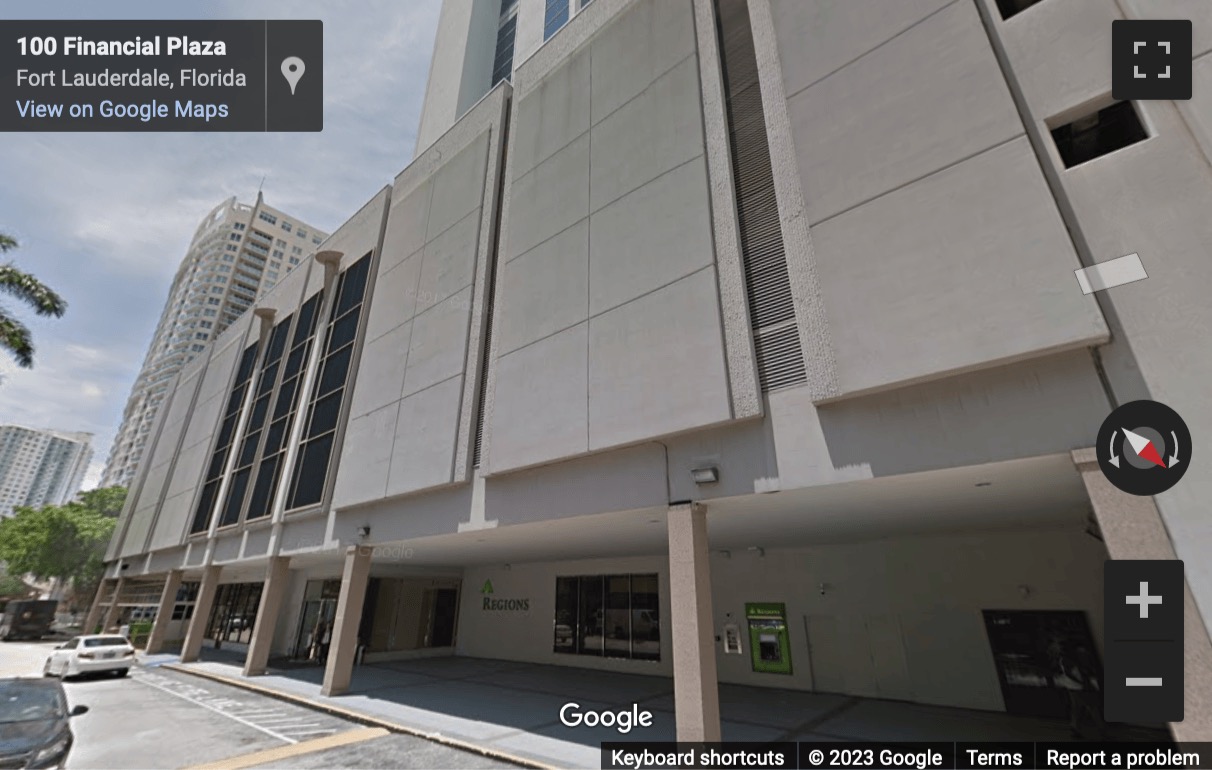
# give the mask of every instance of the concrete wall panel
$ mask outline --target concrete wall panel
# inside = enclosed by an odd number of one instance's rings
[[[696,57],[690,55],[668,72],[652,83],[646,90],[595,125],[591,135],[591,211],[595,211],[702,153],[704,144],[701,98]]]
[[[714,261],[705,163],[700,158],[680,166],[616,201],[592,216],[590,227],[590,314],[595,316],[628,302],[710,265]],[[718,297],[702,299],[718,307]]]
[[[426,241],[430,242],[481,204],[484,194],[484,181],[489,141],[489,134],[484,132],[442,165],[433,178],[433,191],[426,228]]]
[[[368,315],[366,339],[373,341],[389,331],[396,329],[415,315],[418,293],[417,288],[422,265],[423,250],[419,250],[390,268],[381,268],[380,276],[375,288],[375,297]]]
[[[777,42],[780,50],[789,53],[783,60],[783,74],[785,93],[790,97],[875,49],[954,1],[952,0],[900,0],[892,4],[881,0],[773,0],[771,4],[776,23]]]
[[[714,268],[706,268],[673,284],[590,320],[589,330],[589,449],[600,449],[727,420],[730,414]]]
[[[688,0],[590,7],[515,73],[519,96],[514,113],[511,166],[507,171],[493,353],[486,412],[487,473],[494,474],[721,422],[733,418],[724,349],[706,148],[694,5]],[[567,48],[574,41],[587,40],[589,120],[584,119],[585,94],[571,85],[585,82],[583,48]],[[536,110],[548,110],[552,126],[542,128]],[[679,387],[669,388],[670,376],[679,378]]]
[[[463,386],[462,375],[456,376],[408,396],[399,402],[398,419],[393,429],[394,433],[386,491],[388,496],[445,484],[451,480],[456,437],[450,426],[457,423]]]
[[[518,467],[585,452],[588,448],[587,369],[588,323],[582,323],[497,359],[496,382],[490,467]]]
[[[591,85],[592,120],[596,123],[648,88],[658,78],[696,49],[693,12],[691,0],[661,0],[661,2],[639,2],[611,22],[591,43],[592,64]]]
[[[395,400],[383,407],[350,420],[345,436],[343,453],[352,461],[343,463],[335,487],[334,498],[339,500],[371,498],[382,496],[386,490],[393,445],[392,440],[395,430],[399,401]]]
[[[468,287],[415,317],[412,322],[412,331],[403,383],[403,395],[407,396],[455,376],[464,370],[466,363],[468,325],[470,320],[471,288]]]
[[[590,59],[588,50],[571,58],[569,64],[556,70],[517,103],[514,129],[516,133],[511,159],[515,175],[521,176],[589,129]]]
[[[1023,133],[1023,129],[974,4],[960,1],[947,8],[788,100],[788,108],[810,220],[813,224]],[[784,61],[794,60],[802,46],[781,53]]]
[[[861,391],[1065,347],[1089,345],[1106,339],[1107,329],[1094,299],[1079,293],[1072,272],[1080,265],[1025,136],[880,198],[814,228],[813,236],[837,359],[842,392]]]
[[[587,216],[589,212],[589,135],[582,135],[523,176],[513,178],[505,252],[505,259],[509,260],[527,251]]]
[[[384,243],[380,270],[384,274],[406,258],[419,251],[426,243],[426,231],[432,193],[432,181],[428,179],[399,199],[394,199],[389,217],[389,223],[384,236]]]
[[[467,380],[477,381],[488,267],[493,259],[493,216],[497,209],[497,176],[502,154],[502,126],[512,90],[503,83],[396,177],[384,239],[384,259],[380,261],[368,318],[368,327],[350,407],[350,425],[341,452],[346,460],[338,469],[332,504],[338,510],[465,479],[474,414],[468,406]]]
[[[408,321],[384,335],[365,343],[359,369],[358,380],[351,403],[351,416],[364,416],[400,399],[407,360],[412,321]]]
[[[990,14],[1009,34],[1005,35],[1008,56],[1014,63],[1014,74],[1025,97],[1038,105],[1042,117],[1048,119],[1107,93],[1110,87],[1112,22],[1123,17],[1117,4],[1094,0],[1069,0],[1065,2],[1040,3],[1008,20],[1002,20],[995,7]]]
[[[477,207],[428,243],[424,250],[416,296],[415,311],[418,315],[472,284],[474,276],[480,226],[481,210]]]
[[[497,269],[501,300],[497,309],[501,322],[498,328],[497,350],[503,355],[585,320],[587,316],[589,303],[589,220],[585,219]],[[541,306],[544,312],[533,312]]]
[[[1130,10],[1129,17],[1140,19],[1187,19],[1192,21],[1193,55],[1197,57],[1212,50],[1212,6],[1202,0],[1124,0],[1124,6]],[[1086,0],[1091,3],[1096,0]]]

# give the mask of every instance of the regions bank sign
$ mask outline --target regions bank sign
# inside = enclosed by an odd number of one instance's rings
[[[481,590],[483,597],[482,610],[489,611],[518,611],[525,612],[529,610],[529,599],[508,599],[494,598],[492,595],[494,591],[491,580],[486,580]]]

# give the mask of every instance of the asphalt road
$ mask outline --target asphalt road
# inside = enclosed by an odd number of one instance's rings
[[[64,683],[70,705],[88,705],[89,712],[73,719],[75,743],[67,763],[67,768],[153,770],[211,765],[215,767],[334,768],[493,768],[514,766],[415,737],[368,728],[328,714],[233,687],[158,667],[135,667],[128,678],[99,677]],[[53,642],[30,643],[0,642],[0,677],[39,676]]]

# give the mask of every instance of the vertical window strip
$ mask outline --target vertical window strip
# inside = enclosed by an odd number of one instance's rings
[[[322,291],[310,298],[300,310],[282,369],[281,381],[276,392],[269,420],[269,427],[253,484],[246,520],[251,521],[270,515],[274,506],[274,496],[281,478],[286,449],[299,407],[299,389],[318,325],[318,316],[323,297]]]
[[[570,0],[546,0],[544,28],[544,41],[549,40],[570,18]]]
[[[201,533],[209,529],[219,487],[221,483],[230,450],[233,444],[245,397],[254,369],[259,345],[255,343],[244,351],[229,396],[212,453],[210,463],[207,468],[201,493],[190,530],[191,535]]]
[[[369,271],[371,254],[367,254],[340,275],[328,325],[324,353],[306,417],[307,423],[293,473],[287,509],[293,510],[321,503],[327,483],[339,420],[361,318],[363,302]]]
[[[251,414],[241,442],[236,464],[227,491],[227,498],[222,509],[219,526],[224,527],[238,523],[251,487],[250,483],[268,422],[284,353],[293,318],[292,314],[273,328],[263,358]]]

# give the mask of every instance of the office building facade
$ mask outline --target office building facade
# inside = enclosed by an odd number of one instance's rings
[[[1212,234],[1212,106],[1201,101],[1112,103],[1109,70],[1092,51],[1109,50],[1110,22],[1126,11],[1149,18],[1149,4],[919,0],[891,5],[879,0],[595,0],[546,25],[546,4],[444,3],[417,155],[405,169],[176,379],[112,545],[93,621],[117,620],[128,606],[160,596],[153,650],[180,638],[185,661],[213,643],[246,651],[245,674],[262,674],[271,656],[313,658],[316,629],[331,630],[323,692],[345,692],[359,651],[367,661],[453,654],[673,677],[679,737],[707,741],[722,735],[715,683],[733,683],[1052,716],[1069,703],[1043,649],[1022,649],[1025,639],[1055,639],[1090,657],[1103,652],[1103,564],[1109,559],[1186,559],[1186,719],[1172,728],[1179,737],[1209,736],[1210,521],[1204,511],[1212,470],[1194,462],[1178,487],[1152,498],[1122,494],[1100,472],[1091,446],[1114,405],[1149,397],[1178,409],[1196,436],[1212,433],[1205,340],[1212,327],[1212,267],[1201,249]],[[1156,270],[1124,290],[1084,295],[1073,275],[1080,267],[1135,251]],[[493,85],[498,32],[515,13],[512,76]],[[1196,55],[1212,49],[1212,12],[1195,7]],[[1100,130],[1106,109],[1141,126],[1145,134]]]
[[[328,234],[265,204],[259,192],[255,204],[240,204],[234,196],[212,209],[199,225],[175,275],[167,299],[143,363],[133,385],[101,479],[101,486],[128,486],[143,455],[149,433],[172,378],[254,303],[256,297],[273,287],[311,252]]]
[[[47,505],[61,505],[70,501],[79,491],[93,453],[91,446],[92,434],[80,432],[66,432],[36,429],[11,424],[0,426],[0,517],[11,516],[17,507],[40,508]]]

